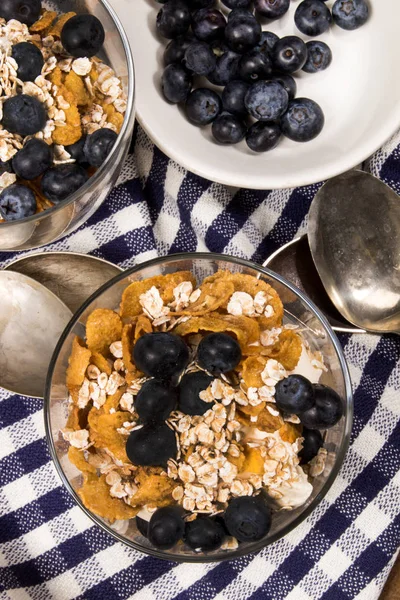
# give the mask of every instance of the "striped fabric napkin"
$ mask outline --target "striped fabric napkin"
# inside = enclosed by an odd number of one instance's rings
[[[189,565],[161,561],[124,547],[94,525],[79,509],[62,486],[50,460],[44,436],[42,402],[0,392],[0,599],[127,600],[377,600],[400,546],[400,338],[394,336],[344,335],[340,337],[351,372],[355,396],[355,418],[350,450],[334,486],[309,518],[283,539],[255,555],[219,564]],[[181,251],[216,251],[263,262],[271,252],[305,231],[307,211],[319,185],[273,192],[231,189],[196,177],[171,161],[154,147],[141,129],[137,128],[118,184],[99,211],[84,226],[66,238],[43,249],[89,253],[128,267],[156,256]],[[400,133],[363,166],[400,192]],[[14,256],[0,253],[0,263],[5,266]]]

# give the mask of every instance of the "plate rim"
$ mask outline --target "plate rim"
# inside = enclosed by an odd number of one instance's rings
[[[351,152],[337,153],[335,160],[329,160],[318,167],[310,166],[299,173],[290,169],[284,174],[275,175],[273,171],[261,168],[250,176],[243,170],[230,171],[225,167],[221,170],[191,154],[190,158],[180,150],[178,145],[170,146],[167,140],[160,136],[155,123],[145,118],[148,91],[142,95],[140,90],[147,90],[146,86],[141,86],[139,81],[136,98],[136,116],[139,123],[155,146],[169,158],[193,174],[212,182],[234,188],[261,190],[284,190],[316,184],[341,174],[358,166],[373,155],[389,141],[400,128],[400,95],[393,103],[389,114],[373,131],[369,131]],[[121,0],[110,0],[117,11]],[[131,34],[128,29],[127,34],[130,40]],[[150,4],[151,0],[141,0]],[[155,87],[152,93],[156,93]]]
[[[394,113],[393,121],[385,128],[380,128],[379,132],[385,131],[378,142],[374,137],[373,142],[369,148],[364,145],[360,146],[360,152],[356,155],[352,161],[347,164],[341,164],[345,161],[336,161],[331,169],[326,168],[326,172],[320,174],[311,180],[307,179],[300,179],[296,182],[289,173],[287,177],[288,183],[283,184],[271,182],[268,186],[261,186],[253,184],[251,179],[245,183],[240,184],[239,182],[228,180],[223,177],[216,177],[210,180],[210,175],[200,168],[188,164],[183,156],[177,156],[176,153],[163,143],[150,127],[146,124],[141,114],[140,107],[136,104],[136,117],[140,125],[145,132],[156,147],[164,153],[168,158],[187,170],[187,171],[211,182],[239,189],[245,189],[264,190],[268,191],[289,189],[317,184],[342,174],[355,168],[364,162],[373,155],[389,141],[400,129],[400,97]],[[237,178],[237,174],[232,174],[232,178]],[[244,173],[243,178],[247,177]]]

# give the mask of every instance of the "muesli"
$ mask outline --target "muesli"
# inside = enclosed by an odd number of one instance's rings
[[[19,14],[19,3],[15,3],[15,11],[10,10],[11,2],[0,8],[0,222],[20,219],[43,211],[62,201],[82,186],[104,161],[114,145],[122,126],[126,109],[126,97],[121,81],[115,74],[112,68],[97,57],[103,45],[105,34],[102,24],[95,16],[88,14],[77,15],[73,12],[61,14],[42,8],[40,2],[35,1],[31,11]]]
[[[253,276],[222,270],[198,283],[191,272],[182,271],[133,282],[124,290],[118,311],[99,308],[91,313],[86,322],[86,340],[74,338],[66,380],[70,396],[68,421],[61,434],[69,443],[69,459],[83,473],[83,482],[78,492],[85,506],[94,513],[121,529],[135,517],[138,528],[157,548],[167,549],[183,541],[193,550],[210,551],[220,547],[232,550],[241,542],[258,540],[267,534],[275,510],[291,510],[305,503],[312,492],[312,479],[323,472],[327,453],[321,431],[336,424],[343,415],[342,401],[334,390],[318,383],[325,366],[319,353],[312,353],[294,325],[283,322],[283,306],[278,294],[268,283]]]

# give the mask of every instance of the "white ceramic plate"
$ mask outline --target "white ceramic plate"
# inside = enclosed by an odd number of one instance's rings
[[[162,5],[153,0],[111,0],[126,30],[133,50],[137,80],[136,93],[136,109],[138,120],[158,147],[170,157],[191,171],[208,179],[232,186],[260,189],[286,188],[314,183],[339,174],[359,164],[379,148],[400,126],[400,81],[398,28],[400,21],[400,0],[369,0],[371,14],[368,22],[357,31],[347,32],[335,26],[318,38],[328,43],[333,51],[333,62],[325,72],[314,75],[303,73],[298,77],[298,96],[310,97],[320,104],[325,114],[326,124],[320,136],[305,145],[285,139],[270,153],[255,154],[248,150],[244,141],[237,146],[225,147],[215,144],[211,139],[210,127],[200,129],[187,122],[179,108],[164,101],[160,89],[164,43],[155,33],[156,14]],[[301,0],[292,0],[290,11],[280,20],[263,27],[281,36],[295,34],[309,40],[298,31],[294,23],[294,12]],[[334,0],[328,0],[327,5],[331,7]]]

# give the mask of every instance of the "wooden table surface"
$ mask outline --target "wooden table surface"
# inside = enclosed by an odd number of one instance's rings
[[[388,579],[384,589],[381,595],[380,600],[400,600],[400,556],[396,562]]]

